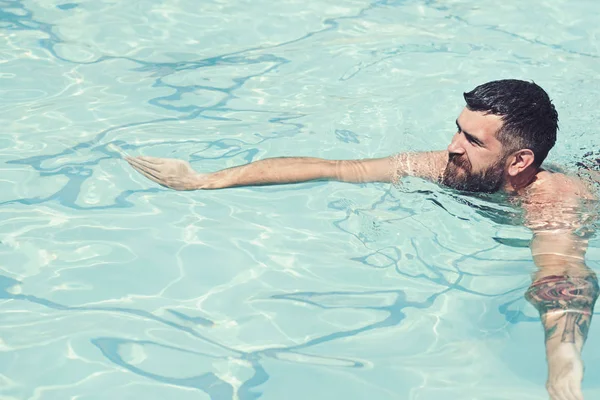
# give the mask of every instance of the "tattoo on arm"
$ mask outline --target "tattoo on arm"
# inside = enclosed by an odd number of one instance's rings
[[[585,342],[589,330],[595,302],[600,293],[597,277],[593,273],[585,277],[553,276],[545,277],[533,283],[526,293],[526,299],[537,308],[541,316],[545,331],[546,342],[557,334],[561,335],[561,342],[574,343],[577,335],[581,336]],[[552,315],[552,323],[548,320]]]

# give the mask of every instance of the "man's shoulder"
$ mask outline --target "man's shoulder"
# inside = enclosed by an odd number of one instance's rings
[[[529,191],[531,195],[544,197],[556,200],[565,199],[596,199],[588,182],[575,175],[561,172],[553,172],[544,170],[539,172]]]
[[[568,173],[541,171],[538,175],[536,180],[524,194],[522,205],[527,214],[527,226],[539,232],[544,231],[555,233],[565,229],[569,231],[581,227],[585,220],[593,214],[596,219],[595,207],[590,207],[590,200],[594,203],[598,200],[595,193],[585,181],[578,177]]]

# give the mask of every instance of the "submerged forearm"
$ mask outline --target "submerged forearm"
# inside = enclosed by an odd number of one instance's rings
[[[560,276],[552,275],[541,278],[535,281],[528,290],[526,296],[528,301],[534,305],[540,314],[545,331],[546,346],[550,348],[559,343],[573,343],[581,350],[589,330],[595,302],[598,297],[599,291],[597,278],[593,272],[587,269],[580,274],[573,276],[566,275]]]
[[[384,173],[374,174],[370,167],[371,160],[327,160],[318,158],[300,157],[281,157],[279,158],[271,158],[257,161],[241,166],[225,169],[211,174],[204,180],[203,189],[215,189],[239,186],[267,185],[276,184],[296,183],[317,180],[334,180],[346,182],[365,182],[378,180],[382,181],[389,180]]]

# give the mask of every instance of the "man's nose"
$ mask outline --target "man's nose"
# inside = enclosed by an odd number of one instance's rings
[[[456,154],[461,155],[465,153],[465,150],[460,138],[460,134],[458,133],[456,134],[455,134],[452,140],[447,149],[450,154]]]

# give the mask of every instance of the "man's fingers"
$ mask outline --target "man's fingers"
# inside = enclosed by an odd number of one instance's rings
[[[573,381],[571,381],[569,385],[570,396],[569,399],[576,400],[584,400],[583,394],[581,390],[581,386],[579,382]]]
[[[163,159],[155,157],[147,156],[140,156],[135,158],[137,158],[137,159],[145,162],[151,164],[159,165],[163,163]]]
[[[584,400],[583,396],[580,389],[575,388],[572,383],[570,384],[567,382],[562,382],[559,386],[554,388],[554,390],[548,390],[552,400]]]
[[[560,384],[553,383],[551,386],[547,387],[548,392],[551,400],[573,400],[565,394],[565,391],[566,387],[564,387],[559,383]]]
[[[147,178],[158,183],[162,185],[163,183],[163,179],[153,171],[149,170],[137,165],[133,162],[128,161],[133,168]]]
[[[143,169],[145,171],[149,173],[151,172],[157,174],[158,174],[162,171],[156,166],[156,164],[145,160],[140,157],[135,157],[137,158],[126,158],[126,161],[135,168],[139,170],[139,169]]]

